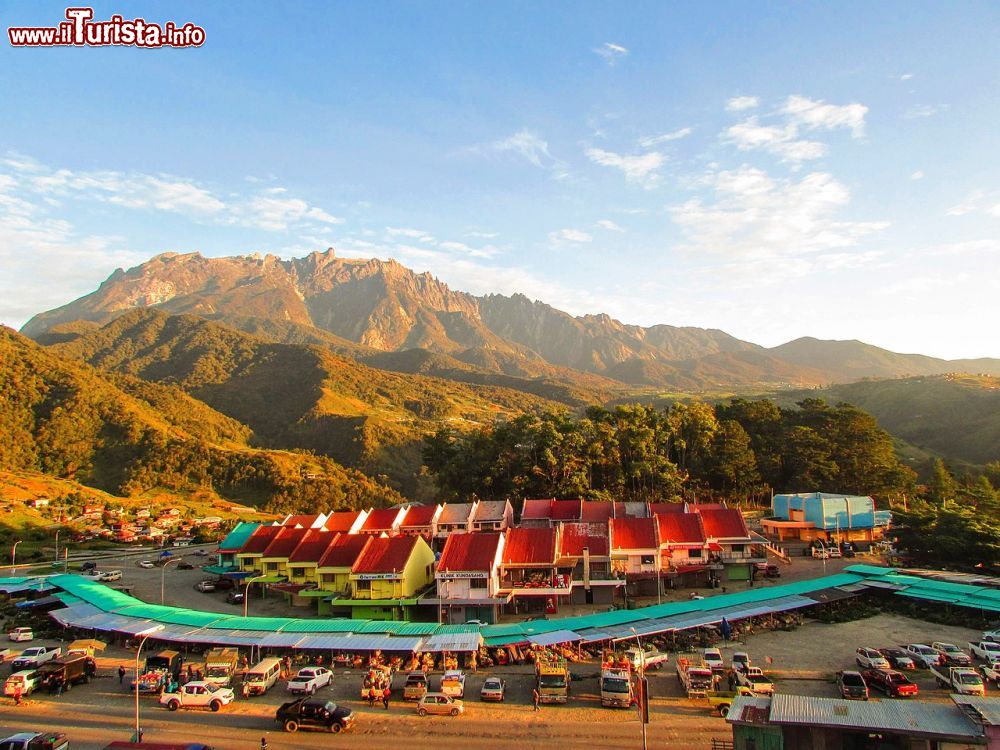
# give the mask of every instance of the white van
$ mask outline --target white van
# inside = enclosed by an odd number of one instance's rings
[[[33,630],[29,627],[16,627],[8,633],[8,639],[15,642],[32,641],[34,638]]]
[[[244,696],[263,695],[276,684],[281,672],[281,661],[276,658],[267,658],[262,660],[247,672],[242,688]]]
[[[24,670],[11,674],[4,683],[4,696],[15,696],[18,686],[20,686],[22,696],[26,696],[33,692],[38,685],[40,678],[38,671],[34,670]]]
[[[109,570],[100,574],[98,580],[102,582],[112,582],[121,580],[122,576],[122,570]]]

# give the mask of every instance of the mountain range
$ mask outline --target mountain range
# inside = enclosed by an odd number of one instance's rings
[[[603,314],[574,316],[520,294],[478,296],[454,290],[427,273],[418,274],[391,260],[344,259],[331,250],[285,261],[273,255],[207,258],[197,254],[165,253],[127,271],[118,268],[97,290],[64,306],[34,316],[21,332],[43,343],[65,342],[136,308],[154,308],[171,314],[191,314],[223,323],[277,343],[311,344],[380,369],[439,375],[450,379],[524,389],[533,388],[537,395],[567,402],[592,400],[623,389],[664,388],[697,391],[727,389],[803,387],[872,378],[930,375],[955,371],[1000,374],[1000,359],[943,360],[916,354],[899,354],[856,341],[824,341],[805,337],[770,349],[738,339],[720,330],[660,325],[645,327],[625,324]]]

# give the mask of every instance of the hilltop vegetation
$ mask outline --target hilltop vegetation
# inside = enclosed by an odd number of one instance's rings
[[[810,393],[831,401],[851,403],[872,414],[883,428],[916,447],[942,457],[980,465],[1000,458],[1000,377],[958,374],[888,380],[874,380],[833,386]],[[789,400],[804,395],[800,393],[784,397]]]
[[[0,329],[0,465],[7,470],[36,471],[119,495],[133,495],[159,487],[178,492],[206,489],[224,496],[281,509],[293,502],[300,506],[351,507],[398,502],[401,496],[361,473],[343,467],[328,458],[246,448],[247,429],[174,389],[128,379],[120,385],[90,366],[61,358],[8,329]]]
[[[833,408],[821,400],[807,399],[792,409],[781,409],[772,402],[735,400],[713,407],[702,402],[678,403],[664,410],[638,405],[588,409],[578,420],[563,412],[529,415],[462,433],[445,428],[427,440],[423,460],[448,497],[589,497],[620,500],[665,501],[683,497],[766,498],[769,491],[825,491],[870,494],[885,499],[913,490],[914,475],[897,461],[891,438],[869,415],[844,403]]]

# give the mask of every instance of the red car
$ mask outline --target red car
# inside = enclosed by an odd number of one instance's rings
[[[893,670],[865,670],[862,674],[866,682],[870,687],[875,688],[891,697],[912,697],[918,695],[919,691],[918,685],[914,683],[899,671]]]

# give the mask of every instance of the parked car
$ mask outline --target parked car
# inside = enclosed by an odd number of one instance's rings
[[[234,691],[230,688],[218,687],[203,681],[191,681],[180,687],[178,691],[174,693],[165,692],[160,695],[159,703],[165,706],[171,711],[175,711],[181,708],[208,708],[215,713],[233,701],[235,697]]]
[[[148,560],[141,560],[136,564],[141,568],[147,569],[151,569],[155,567],[154,561]]]
[[[846,699],[858,699],[867,701],[869,697],[869,692],[868,687],[860,672],[854,671],[843,671],[838,673],[837,678],[837,687],[842,697]]]
[[[911,670],[917,668],[912,658],[901,648],[883,648],[878,651],[886,658],[889,663],[891,668],[898,670]]]
[[[911,644],[904,647],[906,652],[913,660],[917,667],[927,669],[933,666],[937,666],[941,664],[943,658],[940,652],[925,644]]]
[[[220,578],[215,581],[216,591],[231,590],[235,588],[235,584],[233,580],[229,578]]]
[[[10,736],[0,741],[0,750],[67,750],[68,744],[65,734],[59,733],[22,732]]]
[[[849,542],[842,542],[840,546],[841,551],[844,558],[854,558],[856,555],[856,551],[853,543]]]
[[[490,677],[485,680],[480,693],[480,697],[482,701],[490,701],[503,702],[505,699],[506,685],[504,679],[497,677]]]
[[[19,685],[23,696],[29,695],[40,685],[41,677],[37,670],[23,670],[12,673],[5,682],[3,692],[5,696],[14,696]]]
[[[91,570],[97,567],[97,563],[93,561],[86,561],[80,564],[80,571],[85,572]]]
[[[216,586],[214,581],[210,580],[202,580],[195,585],[195,589],[203,593],[210,593],[216,591]]]
[[[203,557],[208,555],[209,554],[206,550],[202,549],[198,549],[193,553],[197,556]]]
[[[945,642],[932,642],[931,647],[941,653],[944,658],[944,663],[953,666],[971,666],[973,663],[973,659],[956,645]]]
[[[859,667],[866,669],[890,669],[891,666],[888,660],[877,650],[872,648],[862,647],[856,650],[856,662]]]
[[[771,695],[775,692],[773,683],[764,673],[759,667],[749,666],[747,668],[736,673],[737,684],[747,688],[759,695]]]
[[[282,704],[277,710],[274,720],[287,732],[292,733],[301,728],[313,728],[337,733],[351,728],[355,721],[355,715],[351,709],[338,706],[332,702],[319,699],[299,699]]]
[[[919,692],[919,687],[899,671],[888,669],[869,669],[862,672],[862,676],[869,687],[877,689],[891,697],[915,697]]]
[[[1000,661],[1000,642],[982,640],[977,643],[968,643],[973,656],[988,662]]]
[[[439,687],[440,692],[453,698],[464,698],[464,694],[466,679],[465,674],[459,670],[447,670],[443,674],[440,680]]]
[[[234,589],[229,591],[226,597],[226,601],[231,604],[243,604],[245,599],[245,593]]]
[[[18,627],[11,630],[7,635],[9,640],[15,642],[21,642],[32,641],[34,638],[33,630],[29,627]]]
[[[836,543],[830,543],[826,548],[829,558],[841,558],[842,556],[840,545]]]
[[[455,699],[441,693],[426,693],[418,702],[416,710],[419,716],[425,716],[429,714],[444,715],[456,717],[464,712],[464,705],[461,699]]]
[[[486,626],[490,624],[485,621],[478,619],[472,619],[466,621],[465,625],[474,625],[482,627]]]
[[[110,570],[104,572],[99,575],[98,580],[102,582],[115,582],[121,580],[122,576],[121,570]]]
[[[1000,661],[992,661],[980,667],[980,672],[985,682],[992,682],[996,687],[1000,688]]]
[[[307,694],[312,695],[319,689],[328,686],[331,680],[332,674],[327,668],[319,666],[308,666],[300,669],[296,675],[287,682],[287,690],[294,694]]]
[[[725,671],[725,663],[720,649],[712,647],[703,649],[703,660],[704,664],[715,672]]]
[[[181,561],[176,567],[180,570],[193,570],[195,566],[185,561]]]

